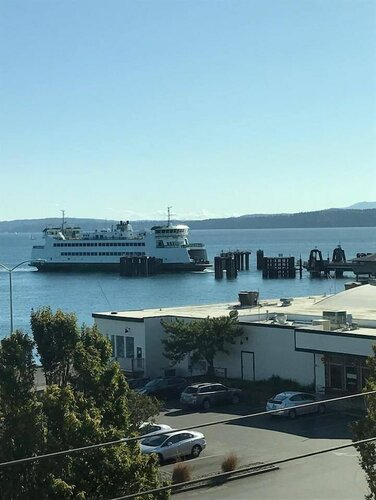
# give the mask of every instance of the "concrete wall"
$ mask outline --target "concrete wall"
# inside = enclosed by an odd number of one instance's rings
[[[134,357],[136,357],[137,347],[141,347],[144,359],[145,357],[146,348],[145,337],[145,326],[144,322],[136,322],[125,319],[113,318],[115,319],[99,318],[94,318],[95,323],[98,327],[101,333],[111,339],[111,335],[118,335],[124,337],[124,345],[126,336],[134,338]],[[129,370],[131,366],[131,360],[126,358],[116,357],[116,351],[115,353],[115,358],[119,363],[122,369]]]
[[[230,347],[231,351],[229,355],[219,354],[216,358],[215,367],[227,367],[227,376],[231,378],[242,378],[242,355],[243,357],[243,375],[248,374],[254,369],[254,380],[267,379],[273,375],[277,375],[283,378],[295,379],[302,384],[313,384],[315,379],[315,362],[313,353],[296,352],[294,342],[294,327],[285,327],[257,325],[242,325],[244,332],[243,336],[237,340],[235,345]],[[254,363],[254,367],[249,368],[248,363]],[[253,354],[249,354],[244,356],[244,352]],[[243,378],[250,379],[249,375]]]
[[[356,334],[346,333],[343,334],[334,332],[326,333],[314,332],[301,330],[296,332],[296,348],[314,351],[364,356],[372,356],[373,354],[372,345],[375,344],[376,338],[371,338],[362,337]]]
[[[337,353],[344,352],[355,355],[372,355],[372,340],[360,336],[326,335],[319,331],[312,332],[296,331],[296,347],[295,343],[295,330],[293,326],[285,326],[270,324],[242,324],[244,334],[236,340],[235,345],[228,345],[229,354],[221,353],[216,356],[214,365],[219,370],[223,370],[229,378],[242,378],[248,380],[258,380],[267,379],[274,375],[295,380],[302,384],[307,385],[315,383],[317,392],[321,392],[325,386],[325,369],[322,352],[328,351]],[[173,367],[168,359],[164,357],[162,339],[166,335],[161,324],[161,318],[147,318],[143,321],[95,318],[96,323],[103,334],[112,335],[134,336],[135,355],[138,346],[142,348],[144,360],[145,375],[152,377],[163,376],[166,369],[174,368],[177,375],[190,376],[192,372],[187,358],[177,365]],[[316,351],[312,352],[295,351],[295,347]],[[125,368],[126,359],[118,359],[121,366]]]
[[[164,376],[166,369],[170,369],[172,367],[170,361],[163,355],[164,347],[161,340],[166,336],[165,332],[161,324],[161,318],[145,318],[146,343],[145,358],[146,360],[147,376],[153,377]]]

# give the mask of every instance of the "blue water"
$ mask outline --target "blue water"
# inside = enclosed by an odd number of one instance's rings
[[[332,293],[343,290],[344,283],[355,276],[350,274],[340,280],[312,279],[304,272],[303,279],[287,280],[263,280],[260,272],[256,270],[256,249],[263,249],[266,256],[293,256],[307,260],[310,250],[315,247],[322,250],[325,259],[340,242],[348,258],[354,257],[357,252],[376,252],[376,228],[365,228],[287,229],[247,230],[201,230],[191,231],[191,241],[206,243],[210,260],[222,250],[251,250],[251,270],[240,272],[236,280],[215,281],[213,272],[162,275],[145,278],[125,278],[114,274],[96,273],[84,274],[40,273],[26,266],[16,269],[13,273],[13,293],[14,327],[26,331],[30,331],[29,322],[31,309],[46,305],[76,313],[80,323],[92,324],[92,312],[139,309],[194,304],[205,304],[237,301],[239,290],[259,290],[261,298],[276,298],[284,296],[299,296]],[[10,267],[30,258],[31,247],[40,241],[30,239],[30,234],[0,234],[0,263]],[[9,275],[5,272],[0,272],[0,337],[9,333]]]

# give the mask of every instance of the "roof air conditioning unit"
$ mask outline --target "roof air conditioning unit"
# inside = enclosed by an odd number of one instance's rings
[[[321,319],[317,320],[313,320],[312,322],[312,326],[319,327],[321,327],[318,329],[325,331],[330,331],[331,329],[331,321],[327,319]]]
[[[345,326],[347,323],[347,312],[342,310],[338,311],[323,311],[323,319],[327,319],[330,320],[331,324],[334,328],[342,326]]]
[[[283,313],[277,313],[275,317],[276,322],[282,325],[286,324],[287,322],[287,315]]]

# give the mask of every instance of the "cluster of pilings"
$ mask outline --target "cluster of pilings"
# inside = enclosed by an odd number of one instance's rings
[[[333,251],[332,258],[331,260],[323,258],[321,250],[315,248],[310,251],[309,258],[305,266],[307,270],[312,278],[329,277],[333,271],[336,278],[342,278],[344,272],[349,271],[353,272],[353,263],[346,260],[345,252],[339,244]]]
[[[249,260],[251,252],[249,251],[242,251],[238,250],[233,252],[221,252],[220,256],[215,256],[214,261],[215,279],[223,279],[223,272],[226,271],[226,275],[227,279],[233,279],[237,277],[238,271],[249,270]]]
[[[268,279],[282,279],[295,278],[296,274],[295,257],[264,257],[263,260],[262,277]]]
[[[148,276],[157,274],[161,272],[161,268],[162,260],[154,257],[142,256],[138,257],[120,257],[120,275],[129,277],[144,276]]]
[[[299,277],[302,278],[303,266],[301,256],[296,262],[294,257],[283,257],[281,254],[277,257],[265,257],[263,249],[256,252],[256,263],[257,269],[262,271],[263,278],[268,279],[284,279],[295,278],[297,269],[299,270]]]

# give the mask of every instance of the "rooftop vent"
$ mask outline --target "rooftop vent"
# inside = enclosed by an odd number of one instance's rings
[[[294,299],[292,298],[280,298],[281,306],[284,307],[291,305],[291,304]]]
[[[238,294],[240,305],[241,307],[245,306],[246,307],[257,306],[259,297],[259,292],[255,291],[242,291]]]
[[[277,313],[275,316],[275,321],[280,324],[283,325],[287,323],[287,315],[283,313]]]

